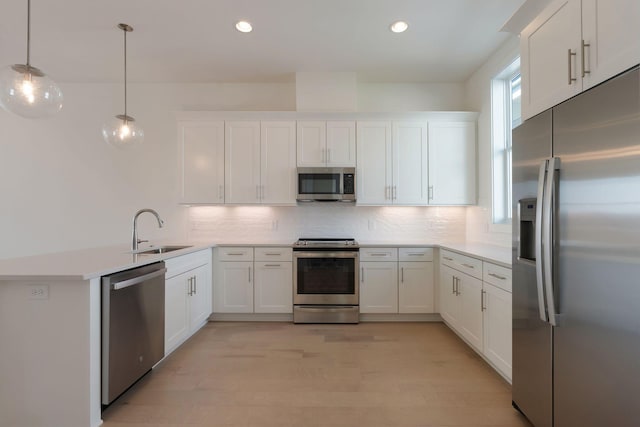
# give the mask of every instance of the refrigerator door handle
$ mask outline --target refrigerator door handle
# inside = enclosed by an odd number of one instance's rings
[[[544,193],[547,174],[547,168],[550,160],[545,160],[541,162],[539,171],[536,210],[535,235],[536,281],[537,289],[539,316],[542,321],[547,322],[549,320],[546,313],[544,295],[543,284],[544,280],[543,269],[542,242],[542,223],[543,213]]]
[[[545,197],[543,209],[542,233],[543,239],[544,278],[548,317],[550,325],[557,326],[556,315],[556,309],[554,293],[553,274],[553,237],[555,210],[555,204],[557,181],[559,174],[560,162],[559,158],[554,157],[549,160],[547,179],[545,186]]]

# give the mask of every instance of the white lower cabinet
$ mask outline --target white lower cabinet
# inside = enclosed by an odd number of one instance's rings
[[[512,374],[512,294],[495,286],[485,283],[484,286],[484,310],[483,314],[484,332],[484,354],[493,364],[509,378],[511,378]]]
[[[280,247],[222,247],[217,249],[216,276],[214,283],[214,313],[292,313],[292,297],[293,293],[292,276],[292,248]]]
[[[470,345],[481,354],[506,378],[510,381],[512,373],[511,363],[512,359],[512,332],[511,269],[446,250],[441,250],[440,277],[439,289],[440,313],[445,322]]]
[[[434,313],[434,288],[432,254],[432,248],[360,248],[360,312],[366,314],[370,313],[407,314],[417,314]]]
[[[360,313],[398,313],[398,287],[397,280],[398,262],[373,261],[375,262],[360,262]]]
[[[292,262],[255,261],[254,300],[254,313],[292,313],[293,303],[292,298],[293,294],[292,287]]]
[[[166,260],[165,264],[167,268],[165,287],[165,355],[170,353],[205,324],[211,312],[211,249],[202,251]]]

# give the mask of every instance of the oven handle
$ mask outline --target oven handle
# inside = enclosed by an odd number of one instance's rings
[[[293,258],[348,258],[357,259],[359,256],[359,251],[340,251],[336,252],[326,251],[293,251]]]

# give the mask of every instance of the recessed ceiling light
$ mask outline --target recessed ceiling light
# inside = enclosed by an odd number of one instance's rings
[[[407,30],[409,26],[407,22],[403,21],[397,21],[390,25],[390,27],[391,31],[395,33],[401,33]]]
[[[235,26],[237,30],[244,33],[248,33],[252,31],[252,25],[247,21],[238,21]]]

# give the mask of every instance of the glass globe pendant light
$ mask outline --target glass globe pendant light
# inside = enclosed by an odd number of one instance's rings
[[[0,104],[4,109],[26,118],[38,118],[50,116],[61,110],[63,101],[63,95],[58,85],[39,69],[30,64],[30,28],[31,0],[27,0],[27,57],[26,64],[16,64],[7,66],[0,69]]]
[[[123,30],[124,38],[124,114],[118,115],[108,123],[103,126],[102,133],[104,140],[111,145],[120,148],[127,148],[142,143],[144,139],[144,133],[141,127],[138,126],[133,117],[127,114],[127,43],[126,41],[128,32],[132,32],[133,28],[129,25],[120,23],[117,28]]]

